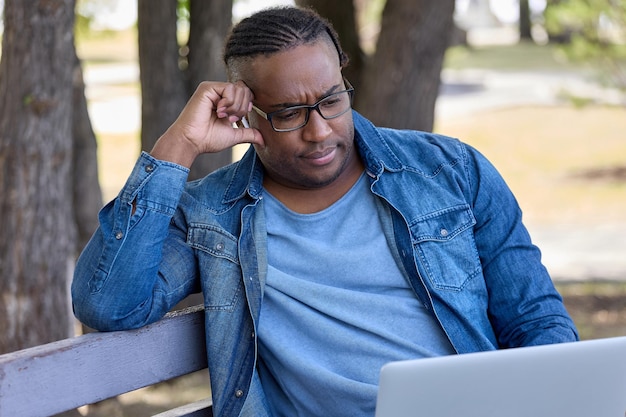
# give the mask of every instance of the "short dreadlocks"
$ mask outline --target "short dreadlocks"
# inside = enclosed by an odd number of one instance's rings
[[[319,40],[331,40],[338,53],[340,67],[345,67],[349,59],[342,49],[336,32],[329,22],[311,9],[295,7],[276,7],[263,10],[244,19],[234,26],[226,40],[223,58],[231,81],[235,81],[240,78],[240,65],[245,62],[259,55],[266,55],[287,50],[305,44],[309,44]]]

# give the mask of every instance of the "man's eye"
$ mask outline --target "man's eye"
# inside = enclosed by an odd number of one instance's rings
[[[321,103],[322,106],[327,107],[332,107],[342,102],[342,97],[340,96],[332,96],[330,97],[329,97]]]
[[[303,110],[301,109],[286,109],[284,110],[279,112],[274,115],[273,117],[282,120],[289,120],[294,119],[299,117]]]

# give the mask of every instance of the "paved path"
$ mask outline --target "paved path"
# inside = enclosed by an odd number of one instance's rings
[[[593,280],[606,281],[626,281],[626,222],[619,224],[608,224],[592,227],[586,227],[575,229],[559,225],[539,228],[529,227],[530,232],[535,242],[542,250],[544,262],[555,281],[589,281]]]

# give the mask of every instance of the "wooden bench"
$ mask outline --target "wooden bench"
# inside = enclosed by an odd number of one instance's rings
[[[203,308],[199,306],[171,313],[158,322],[136,330],[102,333],[92,333],[6,354],[0,356],[0,416],[13,417],[44,417],[71,410],[203,369],[207,368]],[[210,398],[162,412],[158,417],[201,417],[212,416]]]

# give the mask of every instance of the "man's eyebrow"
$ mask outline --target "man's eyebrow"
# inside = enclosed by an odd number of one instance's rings
[[[280,110],[281,109],[297,106],[305,106],[309,105],[308,103],[290,102],[279,103],[274,105],[268,106],[272,109]],[[316,100],[316,102],[323,99],[327,97],[335,92],[340,88],[340,83],[332,86],[320,96]]]

